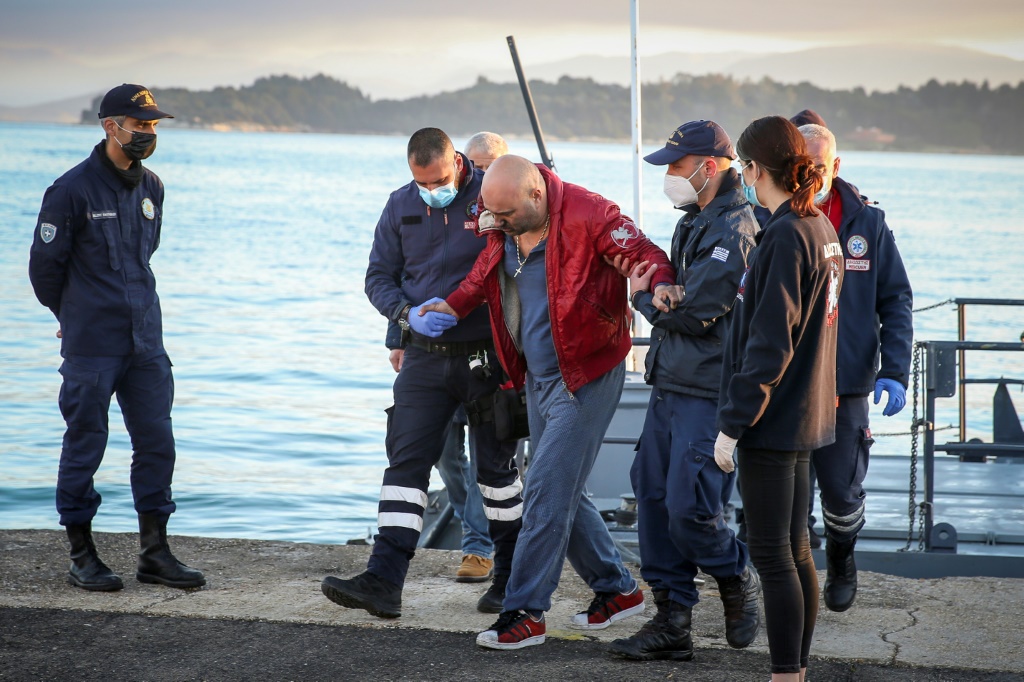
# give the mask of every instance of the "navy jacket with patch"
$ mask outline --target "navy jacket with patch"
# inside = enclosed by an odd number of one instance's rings
[[[431,298],[445,298],[455,291],[472,268],[487,240],[476,235],[475,228],[476,204],[484,172],[476,169],[468,158],[462,155],[465,173],[455,198],[445,209],[430,208],[423,202],[416,181],[392,192],[377,224],[365,279],[365,291],[372,305],[385,317],[394,322],[406,305],[418,305]],[[491,330],[486,307],[480,307],[469,314],[454,327],[443,333],[437,340],[458,341],[476,341],[491,338]]]
[[[95,147],[90,157],[57,179],[44,195],[30,254],[29,275],[37,299],[57,316],[62,334],[62,355],[119,356],[163,351],[161,309],[149,260],[160,243],[164,189],[158,177],[146,168],[139,186],[129,189],[105,162],[103,142]]]
[[[836,356],[840,292],[843,276],[842,250],[829,220],[821,214],[798,218],[784,201],[755,238],[758,244],[750,259],[750,266],[742,281],[723,358],[723,372],[718,414],[718,429],[746,448],[786,451],[810,451],[835,441],[836,397]]]
[[[722,370],[722,344],[728,333],[728,326],[737,291],[759,228],[740,187],[737,171],[730,169],[717,194],[702,210],[695,204],[684,207],[685,214],[677,223],[673,237],[670,257],[676,272],[676,283],[683,286],[685,295],[678,307],[668,313],[661,312],[653,304],[653,295],[649,292],[636,295],[633,300],[637,308],[654,327],[646,360],[645,380],[658,388],[703,398],[718,399]]]
[[[840,395],[866,394],[874,390],[876,380],[882,378],[895,379],[907,387],[912,351],[913,328],[912,311],[912,290],[904,264],[882,210],[865,204],[866,200],[852,185],[837,177],[832,181],[842,200],[842,221],[839,231],[839,238],[844,250],[846,272],[840,299],[839,336],[837,356],[837,387]]]

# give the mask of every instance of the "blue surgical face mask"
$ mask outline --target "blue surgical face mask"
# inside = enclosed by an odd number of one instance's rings
[[[418,185],[419,192],[422,199],[427,205],[433,208],[445,208],[453,201],[457,194],[454,181],[446,185],[430,190]]]
[[[825,180],[825,185],[814,196],[814,205],[822,205],[828,197],[831,191],[831,178]]]
[[[741,168],[740,173],[741,184],[743,189],[746,200],[752,205],[756,207],[764,207],[757,198],[756,191],[753,185],[748,185],[745,181],[743,175],[743,170],[750,166],[752,162],[749,163]]]

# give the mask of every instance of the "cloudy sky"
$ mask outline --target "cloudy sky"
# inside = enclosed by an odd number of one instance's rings
[[[153,87],[182,86],[202,90],[218,85],[244,85],[263,75],[287,73],[303,77],[322,72],[357,86],[375,98],[399,97],[470,85],[478,74],[504,70],[514,79],[504,37],[513,34],[525,65],[540,64],[581,55],[629,55],[629,0],[532,0],[431,3],[409,0],[184,0],[146,4],[104,0],[4,0],[0,15],[0,105],[23,106],[101,91],[121,82],[137,82]],[[731,0],[715,3],[668,0],[640,0],[640,55],[678,52],[714,54],[787,52],[806,48],[864,43],[905,44],[909,38],[921,43],[963,46],[1024,60],[1024,3],[1019,0],[862,0],[857,3],[812,3],[787,0]]]

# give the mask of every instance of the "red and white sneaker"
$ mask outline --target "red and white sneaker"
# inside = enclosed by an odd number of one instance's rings
[[[501,613],[498,619],[488,630],[481,633],[477,636],[476,643],[481,647],[496,649],[517,649],[541,644],[545,642],[546,624],[543,614],[539,619],[535,619],[523,610]]]
[[[569,626],[575,629],[603,629],[614,623],[633,615],[642,613],[645,609],[644,596],[639,586],[635,586],[633,590],[627,593],[597,593],[586,611],[573,616]]]

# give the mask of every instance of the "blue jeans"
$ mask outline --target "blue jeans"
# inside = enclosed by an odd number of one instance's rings
[[[445,446],[437,466],[438,471],[448,493],[449,500],[457,517],[461,520],[463,530],[462,551],[465,556],[471,554],[489,559],[493,551],[493,544],[490,539],[488,529],[488,521],[484,513],[483,500],[477,481],[477,469],[476,458],[470,446],[470,457],[466,457],[465,438],[466,425],[462,408],[452,421],[446,437]]]
[[[551,605],[551,596],[558,584],[565,558],[595,592],[628,592],[637,584],[624,566],[605,523],[584,489],[606,431],[620,400],[624,377],[624,366],[621,362],[617,367],[571,394],[564,387],[560,377],[540,382],[528,373],[526,391],[531,443],[531,454],[523,496],[524,502],[523,522],[512,564],[512,570],[503,605],[504,610],[548,611]]]
[[[637,453],[631,471],[632,486],[637,496],[640,550],[642,561],[641,573],[652,589],[668,590],[673,601],[692,607],[699,599],[694,579],[699,569],[716,578],[730,578],[742,574],[748,562],[747,548],[726,524],[723,508],[731,492],[736,474],[723,472],[714,461],[717,401],[653,388]]]

